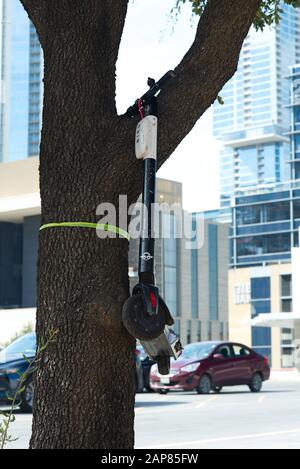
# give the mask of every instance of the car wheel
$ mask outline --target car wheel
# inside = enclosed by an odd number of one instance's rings
[[[200,379],[199,383],[196,389],[197,393],[200,394],[210,394],[210,393],[212,390],[212,383],[211,378],[207,375],[203,375]]]
[[[21,395],[20,407],[22,411],[27,413],[31,413],[33,408],[34,388],[33,378],[30,378],[26,383],[24,386],[24,389]]]
[[[222,392],[223,388],[224,387],[215,387],[214,390],[214,392],[218,394]]]
[[[250,390],[254,393],[258,393],[261,391],[263,384],[263,379],[260,373],[255,373],[253,377],[249,386]]]
[[[169,390],[163,389],[162,389],[158,391],[159,394],[164,395],[168,394],[169,392]]]

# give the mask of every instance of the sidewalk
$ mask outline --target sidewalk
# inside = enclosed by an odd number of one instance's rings
[[[271,375],[271,380],[275,381],[288,382],[300,382],[300,374],[298,370],[296,369],[288,369],[284,370],[272,370]]]

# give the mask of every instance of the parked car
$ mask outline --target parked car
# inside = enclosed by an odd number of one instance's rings
[[[264,382],[270,379],[270,366],[267,358],[260,355],[242,344],[222,342],[204,342],[191,344],[185,347],[182,356],[176,361],[172,361],[170,375],[161,377],[155,364],[151,371],[150,382],[152,389],[157,392],[166,393],[171,390],[181,390],[188,391],[195,390],[200,394],[209,394],[212,390],[218,393],[222,391],[223,387],[245,385],[249,387],[252,392],[257,393],[261,391]]]
[[[150,384],[150,375],[151,369],[154,364],[156,364],[156,362],[150,358],[149,357],[144,350],[144,349],[141,345],[137,345],[137,350],[139,351],[140,355],[139,355],[141,360],[143,371],[143,377],[144,385],[145,389],[149,392],[153,392],[153,391]]]
[[[35,333],[30,333],[18,339],[11,344],[0,353],[0,404],[11,404],[10,398],[14,397],[20,382],[20,376],[25,373],[29,366],[29,362],[34,360],[36,352],[36,337]],[[18,403],[24,412],[32,412],[34,392],[33,377],[31,374],[22,387],[24,388],[20,396]],[[142,392],[144,387],[143,376],[143,368],[138,352],[135,355],[135,366],[136,388],[137,392]]]
[[[11,403],[8,399],[14,397],[20,381],[20,375],[25,373],[29,366],[28,360],[34,360],[36,349],[36,338],[34,333],[30,333],[18,339],[11,344],[0,353],[0,402],[3,404],[7,404]],[[26,412],[31,412],[33,400],[34,390],[32,376],[31,374],[24,384],[23,392],[21,393],[19,403],[22,410]]]

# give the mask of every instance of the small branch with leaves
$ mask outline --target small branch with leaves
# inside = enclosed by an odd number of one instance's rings
[[[35,372],[37,364],[41,361],[43,352],[53,343],[54,343],[59,332],[58,330],[50,330],[47,339],[42,339],[41,344],[37,349],[35,358],[31,360],[24,355],[23,356],[24,360],[28,363],[28,367],[25,372],[19,375],[20,379],[15,393],[13,397],[8,397],[8,400],[11,401],[10,409],[7,411],[0,411],[0,416],[2,416],[2,421],[0,421],[0,450],[3,450],[8,443],[14,442],[18,440],[18,438],[13,438],[13,436],[9,434],[9,430],[11,425],[16,419],[14,413],[17,408],[17,405],[20,400],[20,397],[26,388],[26,382],[32,375]]]

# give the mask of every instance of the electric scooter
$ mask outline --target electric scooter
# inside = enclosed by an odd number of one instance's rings
[[[137,116],[141,118],[136,130],[135,150],[137,159],[144,161],[143,207],[139,259],[139,283],[134,288],[131,296],[124,305],[122,315],[124,325],[130,334],[140,341],[149,357],[157,362],[159,373],[163,375],[169,374],[170,368],[170,358],[178,359],[182,352],[182,346],[178,337],[170,327],[175,323],[165,302],[159,293],[159,288],[155,285],[154,262],[155,240],[152,234],[152,227],[153,211],[155,200],[157,164],[158,105],[157,95],[175,75],[174,71],[170,71],[157,82],[149,77],[148,82],[150,89],[127,110],[127,116],[133,118]]]

